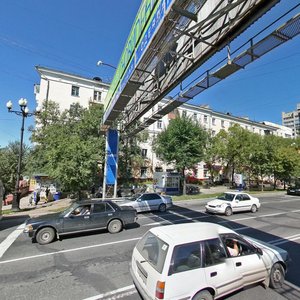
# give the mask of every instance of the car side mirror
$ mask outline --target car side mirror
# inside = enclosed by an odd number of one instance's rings
[[[263,252],[261,248],[256,248],[256,252],[260,255],[263,255]]]

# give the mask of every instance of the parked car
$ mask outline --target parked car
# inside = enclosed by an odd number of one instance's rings
[[[156,299],[175,300],[179,299],[206,300],[216,299],[238,290],[246,286],[261,282],[266,286],[280,288],[284,280],[289,259],[287,251],[274,246],[240,234],[218,224],[201,222],[202,223],[191,223],[163,226],[152,228],[140,239],[133,251],[130,270],[135,286],[144,299]],[[233,240],[238,247],[237,257],[230,254],[229,244]]]
[[[93,231],[106,228],[111,233],[118,233],[128,224],[135,223],[137,219],[136,211],[130,207],[120,207],[111,201],[106,200],[102,201],[98,200],[87,200],[75,203],[61,213],[42,216],[36,218],[32,218],[26,221],[24,232],[30,237],[35,240],[40,244],[47,244],[53,241],[54,239],[64,235],[81,232]]]
[[[287,189],[287,194],[290,195],[300,195],[300,187],[296,186],[289,186]]]
[[[157,193],[144,193],[142,194],[137,194],[127,198],[120,200],[115,200],[116,203],[122,207],[125,206],[130,206],[134,208],[137,212],[152,211],[159,210],[157,211],[164,212],[173,205],[172,198],[171,196],[161,195]]]
[[[205,207],[206,208],[206,212],[211,213],[220,213],[229,216],[233,214],[233,212],[250,211],[253,213],[257,212],[261,205],[259,199],[248,194],[243,192],[226,192],[219,196],[215,200],[209,201]]]

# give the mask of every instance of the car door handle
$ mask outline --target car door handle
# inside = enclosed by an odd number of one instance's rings
[[[109,212],[108,216],[112,216],[114,214],[110,213]]]
[[[240,262],[236,262],[236,265],[237,267],[242,265],[242,263]]]
[[[91,217],[87,216],[84,216],[84,219],[89,219]]]
[[[217,274],[217,272],[213,272],[209,275],[212,277],[215,277]]]

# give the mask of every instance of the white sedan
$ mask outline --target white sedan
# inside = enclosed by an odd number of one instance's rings
[[[120,200],[113,200],[120,206],[130,206],[134,208],[137,212],[151,211],[155,211],[164,212],[168,209],[172,207],[173,204],[171,196],[163,195],[161,195],[157,193],[144,193],[142,194],[137,194],[131,197]]]
[[[220,213],[229,216],[233,214],[233,212],[250,211],[253,213],[257,212],[261,205],[259,199],[248,194],[243,192],[226,192],[219,196],[215,200],[209,201],[205,207],[206,208],[206,212],[211,213]]]

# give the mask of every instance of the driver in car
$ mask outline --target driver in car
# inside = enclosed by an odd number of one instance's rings
[[[239,254],[239,248],[236,240],[231,239],[227,239],[226,241],[226,245],[228,250],[230,254],[230,256],[238,256]]]

